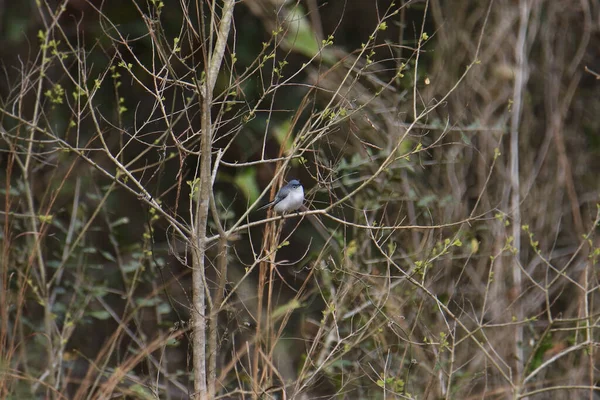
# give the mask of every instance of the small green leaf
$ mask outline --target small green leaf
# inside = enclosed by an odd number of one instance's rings
[[[108,252],[106,251],[101,250],[100,253],[103,257],[110,261],[115,262],[116,262],[116,260],[114,256]]]
[[[53,216],[51,215],[38,215],[38,217],[39,221],[45,224],[50,223],[52,222]]]
[[[280,317],[292,311],[301,307],[302,307],[302,303],[301,303],[296,299],[294,299],[288,303],[278,307],[278,308],[273,311],[272,317],[275,321],[276,320]]]
[[[110,318],[110,313],[109,315],[108,311],[102,310],[98,311],[92,311],[87,314],[94,318],[100,320],[106,320]]]
[[[128,224],[130,221],[128,217],[123,217],[111,223],[110,226],[112,228],[119,227],[117,226]]]

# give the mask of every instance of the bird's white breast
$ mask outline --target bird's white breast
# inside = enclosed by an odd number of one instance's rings
[[[304,199],[304,192],[302,187],[298,187],[290,192],[286,198],[277,203],[274,207],[274,210],[279,213],[294,211],[298,209],[302,206]]]

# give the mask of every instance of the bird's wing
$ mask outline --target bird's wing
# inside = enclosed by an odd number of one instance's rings
[[[286,198],[289,194],[291,190],[288,186],[283,186],[276,195],[274,200],[270,203],[266,204],[258,209],[256,210],[258,211],[275,205]]]
[[[276,202],[278,202],[284,199],[288,196],[292,189],[290,187],[286,186],[283,186],[277,194],[275,199],[273,200]]]

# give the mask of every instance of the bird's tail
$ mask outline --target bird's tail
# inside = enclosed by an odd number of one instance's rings
[[[257,209],[256,211],[259,211],[267,208],[273,205],[276,202],[272,201],[274,202],[270,202]]]

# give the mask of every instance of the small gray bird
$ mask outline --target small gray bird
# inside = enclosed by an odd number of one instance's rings
[[[274,205],[275,212],[280,213],[284,213],[297,210],[302,206],[304,199],[304,193],[303,188],[299,181],[294,179],[280,189],[274,200],[258,209],[261,210]]]

